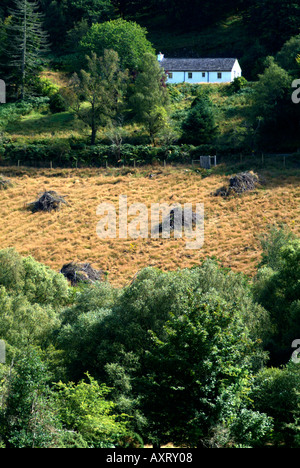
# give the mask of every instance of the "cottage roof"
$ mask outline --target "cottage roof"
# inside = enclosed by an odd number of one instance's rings
[[[167,71],[212,71],[231,71],[237,59],[233,58],[164,58],[159,64]]]

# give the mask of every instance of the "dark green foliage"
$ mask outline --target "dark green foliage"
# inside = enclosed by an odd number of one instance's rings
[[[38,110],[43,111],[47,106],[49,101],[49,97],[33,97],[25,100],[14,103],[1,104],[0,111],[0,126],[5,128],[9,123],[13,122],[17,122],[22,116],[30,114],[34,110]]]
[[[196,145],[197,146],[203,144],[211,143],[217,134],[217,126],[215,122],[215,114],[214,109],[209,99],[206,95],[200,95],[195,100],[192,107],[182,125],[182,132],[183,130],[182,140],[184,143]]]
[[[12,249],[0,250],[0,335],[10,348],[8,353],[11,357],[16,349],[24,349],[27,345],[46,346],[55,327],[59,326],[59,317],[58,312],[60,308],[69,303],[70,295],[68,284],[63,276],[38,263],[31,257],[23,258]]]
[[[40,69],[42,56],[47,50],[48,45],[47,36],[43,29],[43,17],[39,10],[38,4],[33,0],[14,0],[14,7],[10,12],[12,19],[7,28],[9,51],[6,51],[8,58],[8,63],[12,70],[13,84],[17,86],[18,91],[17,96],[23,100],[28,93],[33,78]]]
[[[291,241],[296,239],[296,236],[292,232],[285,224],[281,226],[271,226],[267,232],[260,238],[261,244],[263,250],[260,264],[259,266],[260,268],[265,266],[270,268],[275,271],[280,270],[284,264],[284,260],[281,254],[282,249]]]
[[[67,110],[67,107],[64,99],[61,95],[60,93],[55,93],[50,97],[49,104],[49,108],[52,113],[58,113],[63,112]]]
[[[299,3],[292,0],[244,0],[247,9],[244,15],[244,20],[249,33],[259,40],[262,44],[266,46],[269,54],[276,53],[283,44],[292,36],[299,32],[300,8]]]
[[[231,88],[233,92],[237,92],[241,90],[248,85],[248,81],[242,76],[243,77],[238,77],[234,79],[234,80],[231,84]]]
[[[86,19],[90,23],[100,23],[108,21],[114,19],[115,13],[114,2],[110,0],[80,0],[82,1],[74,0],[69,0],[70,9],[74,18],[74,19],[78,21],[82,19]]]
[[[93,146],[71,142],[71,146],[67,143],[64,144],[51,140],[40,143],[29,144],[26,146],[8,142],[4,144],[4,158],[12,164],[23,163],[27,165],[46,167],[50,167],[50,161],[59,165],[63,164],[69,167],[75,166],[76,162],[83,166],[105,167],[106,164],[116,166],[120,165],[139,166],[151,164],[154,160],[164,163],[164,161],[178,163],[190,163],[194,147],[189,145],[167,145],[163,147],[155,147],[148,145],[133,145],[125,143],[121,146],[118,156],[113,146],[109,145],[100,144]]]
[[[272,368],[262,369],[255,377],[250,397],[253,401],[255,407],[257,411],[262,412],[272,417],[274,423],[273,444],[278,447],[285,446],[292,448],[299,448],[300,437],[299,430],[299,394],[298,390],[300,383],[300,371],[299,364],[291,363],[281,368]]]
[[[257,299],[269,312],[274,329],[270,340],[267,341],[267,346],[271,353],[271,358],[276,363],[284,364],[290,359],[292,342],[299,338],[300,329],[299,324],[300,303],[299,302],[300,295],[299,282],[300,271],[299,267],[300,263],[300,244],[299,240],[284,230],[271,231],[269,239],[264,241],[264,249],[263,264],[259,270],[254,285],[254,292]]]
[[[243,369],[247,372],[261,365],[264,359],[262,350],[258,344],[253,349],[251,343],[265,334],[264,328],[268,322],[265,312],[251,301],[249,286],[244,278],[223,271],[213,262],[207,261],[202,267],[167,274],[155,269],[146,269],[140,273],[130,286],[121,291],[115,291],[106,285],[99,285],[83,293],[80,303],[67,311],[63,325],[58,337],[58,346],[64,350],[70,378],[80,378],[86,368],[102,382],[105,378],[115,389],[115,397],[120,411],[125,411],[134,416],[133,430],[144,430],[150,440],[168,441],[171,431],[173,440],[195,444],[207,438],[208,431],[221,421],[221,413],[227,418],[227,397],[232,399],[230,379],[228,380],[228,397],[219,392],[220,404],[206,414],[207,421],[199,433],[200,420],[206,411],[205,398],[217,398],[220,375],[226,370],[216,369],[215,379],[210,380],[209,374],[214,367],[215,357],[221,366],[221,355],[231,349],[240,365],[240,371],[236,376],[243,388]],[[198,386],[196,366],[203,370],[203,379],[208,379],[206,391]],[[215,355],[215,345],[223,340],[233,340],[230,347],[219,345],[220,356]],[[190,338],[182,332],[187,331],[195,327],[195,345],[191,345]],[[235,418],[243,402],[239,401],[231,416]],[[203,414],[195,425],[192,420],[201,409]],[[172,429],[174,414],[177,414],[177,426]],[[199,356],[204,356],[203,345],[208,353],[203,361]],[[195,324],[188,324],[196,319],[199,329],[199,335]],[[214,333],[220,333],[223,338],[213,338]],[[175,364],[175,348],[179,352]],[[212,340],[208,339],[211,326]],[[240,340],[242,329],[245,339]],[[149,422],[146,428],[144,417]],[[214,332],[213,323],[218,325]],[[167,351],[169,345],[173,350]],[[230,357],[229,362],[235,365]]]
[[[247,407],[247,380],[250,370],[251,355],[255,352],[246,328],[238,316],[237,309],[219,297],[217,293],[200,294],[196,292],[189,300],[186,313],[178,316],[171,316],[164,328],[165,335],[161,338],[153,336],[156,345],[146,356],[147,373],[142,379],[146,398],[144,402],[153,433],[158,439],[164,439],[167,433],[175,443],[195,447],[214,446],[214,440],[210,440],[210,436],[218,426],[222,426],[231,433],[231,424],[240,418],[240,412]],[[236,442],[244,442],[240,434],[236,434]],[[270,422],[265,427],[267,433],[270,429]],[[259,425],[261,428],[262,418],[260,417]],[[252,445],[257,441],[252,440]]]
[[[292,74],[296,78],[298,78],[300,69],[299,65],[297,62],[297,58],[300,54],[300,33],[298,35],[291,37],[283,46],[277,54],[275,58],[279,65],[284,69]]]
[[[0,336],[7,342],[8,360],[14,355],[14,363],[0,368],[1,392],[0,419],[0,435],[3,446],[18,448],[47,447],[73,448],[127,446],[142,438],[148,443],[160,444],[170,442],[191,447],[263,447],[267,444],[299,447],[298,365],[290,363],[285,368],[267,369],[265,350],[280,351],[286,345],[290,361],[293,350],[290,340],[299,339],[299,240],[287,230],[272,228],[262,242],[264,251],[260,268],[254,283],[244,276],[223,268],[211,259],[194,268],[169,273],[149,267],[141,271],[128,286],[118,289],[106,282],[88,286],[72,294],[63,278],[29,258],[23,259],[13,250],[0,251]],[[42,353],[32,349],[30,344],[42,348]],[[64,375],[64,382],[58,382],[56,376]]]
[[[14,249],[6,249],[0,251],[0,285],[5,287],[9,291],[13,293],[23,293],[31,303],[37,303],[41,305],[46,304],[51,304],[55,306],[59,306],[65,303],[68,299],[68,283],[62,275],[58,274],[49,268],[37,262],[31,257],[22,258]]]
[[[4,389],[4,393],[0,410],[0,435],[7,448],[50,448],[53,435],[52,437],[50,422],[53,423],[51,412],[47,404],[46,396],[47,390],[47,375],[45,367],[36,351],[30,350],[21,352],[16,358],[16,361],[11,374]]]
[[[257,142],[260,148],[267,148],[277,152],[281,150],[281,152],[295,150],[299,147],[299,124],[300,106],[295,105],[292,100],[292,83],[293,79],[288,72],[277,65],[273,57],[269,57],[266,63],[266,68],[263,74],[259,76],[259,80],[254,85],[254,98],[251,112],[254,118],[259,119],[260,122]]]
[[[166,127],[168,115],[166,109],[169,102],[169,98],[165,83],[165,78],[164,73],[160,67],[154,55],[149,53],[146,53],[141,56],[141,62],[137,76],[134,81],[134,86],[129,100],[129,104],[134,120],[144,125],[150,137],[152,142],[155,135]]]
[[[122,117],[122,112],[124,108],[124,96],[126,92],[128,77],[127,71],[123,72],[120,68],[120,61],[117,51],[104,49],[103,56],[99,57],[93,52],[90,57],[86,57],[88,65],[86,70],[81,70],[80,75],[74,74],[72,79],[71,88],[71,93],[67,94],[66,102],[73,110],[78,118],[91,128],[91,145],[95,145],[97,132],[100,126],[112,125]]]

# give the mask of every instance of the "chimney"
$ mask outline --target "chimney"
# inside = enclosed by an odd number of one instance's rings
[[[157,57],[159,62],[162,62],[164,58],[164,54],[163,54],[160,52]]]

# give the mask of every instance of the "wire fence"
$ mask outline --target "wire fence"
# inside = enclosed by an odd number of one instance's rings
[[[300,168],[300,153],[266,153],[262,152],[253,154],[241,154],[205,156],[201,156],[196,159],[191,159],[184,162],[176,161],[177,162],[167,160],[159,161],[156,160],[152,165],[165,167],[169,166],[190,166],[194,168],[209,169],[216,168],[222,164],[229,165],[245,165],[264,168],[273,167],[290,169],[295,168]],[[76,161],[64,161],[38,160],[18,161],[13,163],[7,160],[0,160],[0,167],[7,168],[13,168],[24,169],[28,168],[37,169],[47,169],[51,170],[56,169],[117,168],[133,167],[132,168],[151,166],[151,163],[139,163],[133,160],[131,163],[115,162],[96,160],[92,163],[88,163]]]

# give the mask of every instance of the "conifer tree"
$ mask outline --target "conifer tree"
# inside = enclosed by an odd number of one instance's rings
[[[47,34],[43,29],[43,15],[40,13],[38,3],[34,0],[14,0],[14,8],[10,9],[10,13],[12,20],[8,27],[8,34],[10,38],[9,43],[9,50],[6,51],[11,72],[10,80],[16,88],[17,96],[23,100],[28,90],[31,80],[36,74],[41,64],[41,58],[48,48]]]

